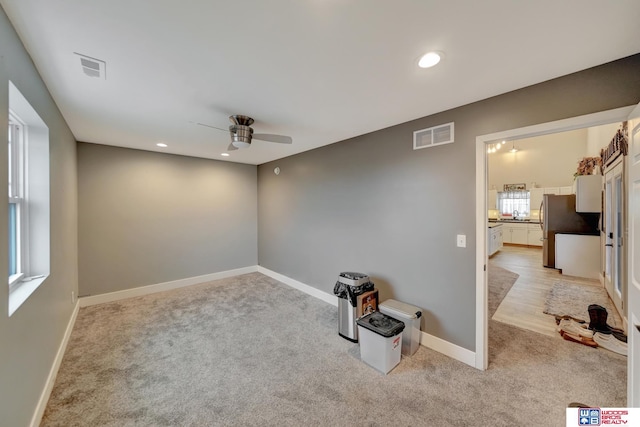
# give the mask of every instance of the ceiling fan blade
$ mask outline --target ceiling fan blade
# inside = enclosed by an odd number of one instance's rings
[[[232,143],[228,146],[227,151],[232,151],[237,150],[239,149],[232,144],[234,143]]]
[[[202,126],[211,128],[227,132],[229,131],[228,129],[216,127],[214,126],[202,123],[196,122],[195,124]]]
[[[254,133],[253,135],[253,139],[256,139],[271,142],[285,144],[292,144],[292,138],[289,136],[270,134],[266,134]]]

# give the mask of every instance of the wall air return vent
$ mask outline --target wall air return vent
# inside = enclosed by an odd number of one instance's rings
[[[413,148],[414,150],[446,144],[454,142],[454,122],[436,126],[416,131],[413,134]]]
[[[106,80],[106,62],[101,60],[84,55],[74,52],[79,58],[81,67],[84,74],[88,76],[93,77],[101,78]]]

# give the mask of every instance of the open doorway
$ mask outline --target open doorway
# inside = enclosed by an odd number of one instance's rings
[[[579,161],[600,159],[600,150],[609,143],[622,124],[618,122],[612,124],[579,129],[498,143],[489,145],[487,159],[488,273],[489,288],[499,286],[503,295],[489,294],[489,319],[562,340],[555,316],[569,316],[582,321],[589,321],[587,306],[597,304],[606,308],[610,325],[623,329],[622,308],[614,304],[604,287],[604,252],[612,265],[611,251],[604,251],[600,219],[603,178],[598,167],[589,167],[595,175],[583,175],[576,179],[577,173],[586,174],[583,166],[578,173]],[[557,195],[546,200],[556,202],[553,219],[556,224],[567,228],[544,232],[541,210],[545,195]],[[581,213],[575,213],[576,188],[580,185],[580,201],[588,196],[594,201],[587,206],[579,206]],[[572,201],[569,212],[558,211],[558,202]],[[519,275],[508,290],[503,288],[510,283],[503,283],[510,273]],[[622,206],[622,192],[611,206]],[[612,223],[618,221],[618,216],[606,215],[607,220]],[[503,297],[497,308],[492,300],[499,296]],[[607,224],[607,229],[612,231],[613,225]],[[585,178],[589,187],[585,189]],[[610,185],[614,189],[622,186]]]
[[[486,369],[488,365],[488,320],[487,309],[488,294],[487,281],[488,277],[487,268],[487,239],[486,232],[488,219],[487,210],[487,150],[488,144],[500,142],[534,137],[544,135],[624,121],[634,107],[626,107],[619,109],[538,125],[480,136],[476,138],[476,192],[477,196],[476,211],[476,243],[476,275],[477,279],[476,308],[476,367],[480,369]]]

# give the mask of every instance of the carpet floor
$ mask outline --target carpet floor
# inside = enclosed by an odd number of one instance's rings
[[[359,346],[338,337],[336,308],[259,273],[254,273],[191,287],[89,307],[80,310],[41,425],[46,426],[384,426],[513,426],[526,425],[565,426],[565,407],[574,400],[601,407],[626,406],[626,358],[490,321],[490,366],[483,372],[424,347],[384,376],[359,360]],[[518,276],[504,274],[499,291],[489,293],[491,308],[496,306]]]

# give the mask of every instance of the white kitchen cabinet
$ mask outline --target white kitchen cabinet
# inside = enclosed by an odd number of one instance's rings
[[[540,224],[527,224],[527,244],[530,246],[537,246],[542,247],[542,241],[543,233]]]
[[[528,231],[527,224],[512,224],[511,230],[511,234],[512,244],[528,245]]]
[[[508,244],[512,243],[511,236],[511,232],[510,228],[508,228],[506,224],[503,227],[503,233],[502,237],[503,241],[503,244]]]
[[[603,177],[600,175],[586,175],[582,176],[577,176],[573,185],[574,192],[576,195],[576,212],[590,213],[600,212],[602,208],[601,198],[602,200]]]
[[[493,189],[489,190],[488,189],[487,205],[487,209],[489,210],[493,210],[497,209],[497,190]]]
[[[528,238],[527,224],[505,223],[503,226],[503,242],[512,244],[527,245],[527,236]]]
[[[574,192],[573,187],[574,186],[570,185],[569,186],[551,187],[546,187],[541,190],[543,190],[543,194],[551,194],[560,195],[573,194]]]
[[[502,249],[503,245],[503,225],[499,224],[501,225],[496,225],[491,228],[489,228],[487,245],[488,243],[488,256],[491,256],[501,249]]]
[[[541,204],[543,200],[544,188],[533,188],[531,189],[530,190],[530,211],[539,210]]]
[[[574,186],[561,186],[563,187],[559,187],[559,191],[558,194],[563,195],[565,195],[574,194],[573,187]]]
[[[504,223],[503,228],[503,243],[533,246],[542,246],[542,231],[539,224],[521,223]]]

